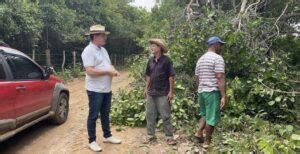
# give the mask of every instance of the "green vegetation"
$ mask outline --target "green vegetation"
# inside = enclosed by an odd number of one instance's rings
[[[60,78],[66,82],[72,81],[73,79],[77,78],[81,78],[85,76],[85,72],[83,72],[82,67],[82,65],[80,64],[76,64],[74,69],[74,66],[70,67],[72,66],[65,68],[62,72],[62,70],[58,72],[55,72],[55,75],[59,76]]]
[[[149,37],[164,37],[169,43],[169,55],[173,61],[177,73],[175,91],[175,97],[172,103],[172,115],[173,125],[179,130],[183,130],[192,136],[197,126],[199,118],[199,107],[197,103],[196,88],[194,81],[194,71],[197,59],[208,49],[205,43],[207,38],[213,35],[218,35],[228,42],[223,49],[223,55],[226,64],[227,90],[229,101],[225,109],[222,113],[222,122],[219,124],[213,140],[214,150],[225,151],[262,151],[268,153],[292,153],[299,152],[300,145],[299,138],[300,132],[296,122],[296,99],[296,94],[292,80],[299,80],[299,60],[297,56],[300,50],[300,41],[291,33],[294,29],[289,24],[293,23],[295,19],[277,19],[286,5],[286,14],[292,14],[300,10],[293,1],[279,3],[277,1],[254,13],[250,12],[241,16],[238,12],[227,7],[224,2],[220,9],[214,9],[207,6],[201,7],[202,16],[189,22],[182,16],[185,5],[179,4],[175,1],[165,0],[161,7],[153,9],[148,25],[143,37],[139,39],[140,45],[147,49]],[[145,122],[145,100],[143,93],[145,65],[150,55],[147,50],[143,54],[131,59],[130,66],[131,76],[135,79],[132,90],[123,91],[115,98],[112,110],[112,119],[115,124],[134,126],[143,126]],[[240,19],[242,26],[237,26]],[[161,126],[160,120],[157,127]]]

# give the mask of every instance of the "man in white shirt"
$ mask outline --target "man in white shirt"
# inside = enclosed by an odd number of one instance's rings
[[[90,27],[90,32],[85,35],[90,36],[91,41],[88,46],[84,50],[81,56],[86,72],[86,87],[89,100],[89,113],[87,121],[87,127],[89,139],[89,147],[94,151],[102,151],[101,147],[97,144],[96,139],[96,122],[100,112],[100,116],[102,127],[104,140],[102,141],[114,144],[120,144],[121,140],[114,138],[111,133],[110,128],[110,121],[109,116],[111,105],[112,93],[111,86],[112,82],[112,78],[119,75],[119,73],[112,65],[108,54],[106,50],[103,46],[106,42],[107,36],[110,32],[105,31],[105,27],[100,25],[95,25]]]

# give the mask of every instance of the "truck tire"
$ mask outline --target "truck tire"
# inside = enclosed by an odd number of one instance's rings
[[[58,125],[62,124],[67,120],[69,109],[69,98],[67,94],[65,93],[61,93],[58,100],[57,106],[54,117],[50,119],[52,123]]]

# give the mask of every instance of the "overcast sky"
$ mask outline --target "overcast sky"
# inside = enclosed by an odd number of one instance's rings
[[[141,7],[145,8],[149,11],[151,11],[151,9],[155,4],[155,0],[135,0],[135,2],[131,3],[133,6]]]

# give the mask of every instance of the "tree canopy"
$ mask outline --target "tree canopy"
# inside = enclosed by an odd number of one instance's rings
[[[0,8],[1,14],[0,19],[1,23],[0,34],[0,38],[5,42],[16,48],[29,53],[36,45],[41,50],[48,48],[56,50],[70,49],[68,50],[81,49],[84,47],[85,38],[84,34],[92,24],[103,24],[111,33],[111,38],[127,38],[134,39],[143,35],[143,29],[145,18],[148,14],[147,12],[129,5],[127,0],[115,0],[113,4],[108,0],[94,0],[90,1],[74,0],[47,0],[43,1],[35,0],[24,0],[22,1],[8,1],[0,3]]]

